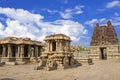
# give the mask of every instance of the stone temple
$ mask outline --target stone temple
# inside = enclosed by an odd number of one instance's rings
[[[37,41],[33,41],[29,38],[23,38],[9,37],[5,37],[7,38],[0,39],[0,50],[1,62],[15,62],[19,64],[20,63],[25,63],[33,60],[34,59],[36,58],[34,57],[39,57],[41,54],[41,49],[43,45],[42,43]]]
[[[44,69],[50,71],[48,70],[52,70],[56,69],[59,70],[75,66],[75,60],[73,59],[73,55],[70,51],[70,44],[71,40],[70,37],[67,36],[63,34],[53,34],[55,35],[46,36],[45,40],[47,45],[46,48],[45,52],[42,53],[41,58],[39,63],[35,69]]]
[[[94,59],[101,60],[114,59],[119,58],[120,54],[119,53],[119,41],[116,33],[114,27],[110,21],[108,21],[107,24],[107,26],[99,26],[99,24],[97,23],[94,29],[93,35],[92,38],[90,45],[90,51],[89,58],[92,58],[94,61]]]

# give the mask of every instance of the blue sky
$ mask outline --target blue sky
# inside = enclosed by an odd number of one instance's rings
[[[46,36],[52,34],[58,33],[62,33],[67,35],[71,37],[72,41],[72,45],[82,45],[88,47],[91,40],[91,38],[94,28],[95,24],[98,23],[101,25],[106,25],[107,21],[110,20],[114,26],[120,41],[120,0],[0,0],[0,38],[6,37],[8,36],[25,37],[29,37],[34,40],[41,41],[43,41],[45,37]]]

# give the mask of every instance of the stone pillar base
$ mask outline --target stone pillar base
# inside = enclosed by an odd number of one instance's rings
[[[26,63],[30,61],[30,58],[26,57],[28,58],[22,57],[18,57],[17,59],[16,57],[16,62],[25,62]]]
[[[57,70],[64,70],[65,69],[65,65],[64,67],[61,63],[59,66],[58,64]]]
[[[4,64],[0,62],[0,66],[2,66]]]
[[[15,62],[16,58],[12,57],[2,57],[1,60],[1,62]]]

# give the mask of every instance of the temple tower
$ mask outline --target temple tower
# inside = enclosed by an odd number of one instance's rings
[[[101,60],[105,60],[114,58],[118,58],[120,54],[118,53],[119,51],[119,43],[116,32],[115,31],[114,27],[110,21],[108,21],[107,24],[107,26],[99,26],[99,24],[97,23],[94,29],[93,35],[92,38],[90,45],[90,51],[89,58]]]

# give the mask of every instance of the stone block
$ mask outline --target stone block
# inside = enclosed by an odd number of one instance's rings
[[[16,65],[16,62],[5,62],[6,65]]]

